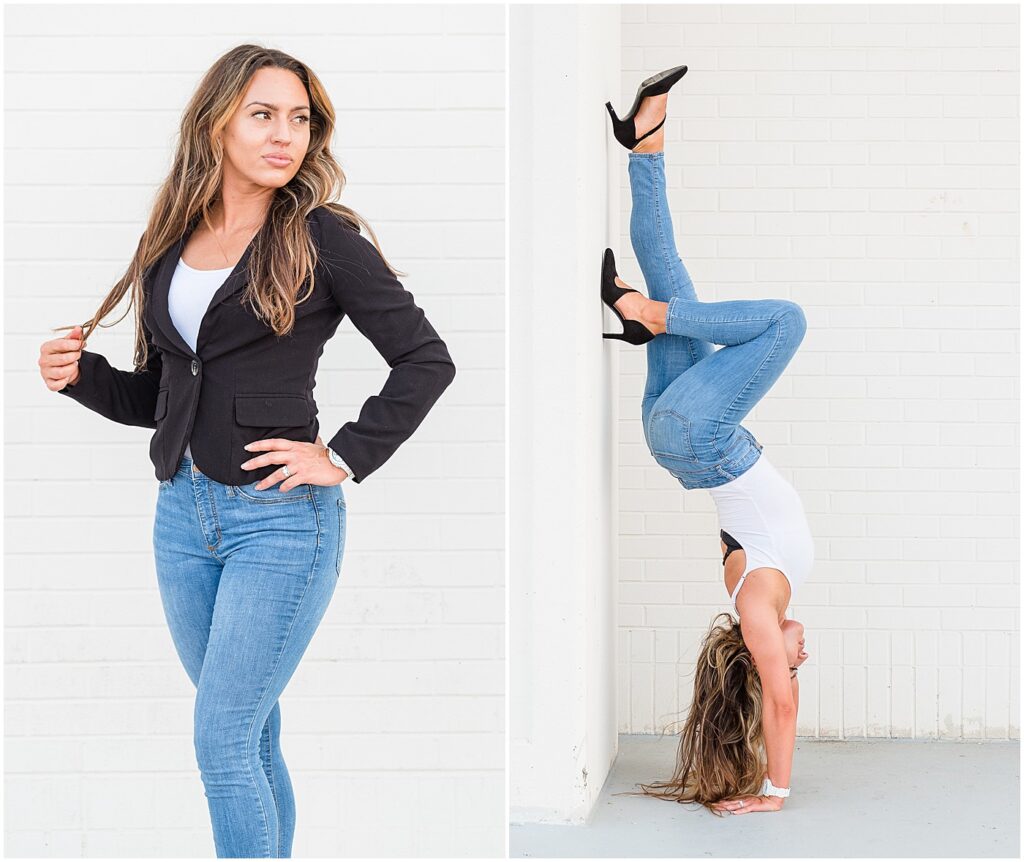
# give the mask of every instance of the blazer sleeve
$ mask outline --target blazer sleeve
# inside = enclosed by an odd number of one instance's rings
[[[154,346],[150,330],[143,319],[142,325],[148,349],[148,362],[144,367],[131,372],[113,368],[105,357],[99,353],[83,350],[79,362],[80,377],[75,385],[66,387],[58,391],[108,419],[124,425],[154,428],[158,425],[154,418],[162,370],[162,358],[159,350]]]
[[[387,362],[391,371],[381,391],[365,400],[357,420],[344,424],[327,445],[353,468],[352,479],[358,483],[382,465],[414,431],[455,376],[455,367],[447,347],[410,294],[388,268],[375,246],[331,211],[322,210],[320,255],[327,269],[332,293],[340,308]]]

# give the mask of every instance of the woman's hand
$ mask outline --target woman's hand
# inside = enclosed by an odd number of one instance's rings
[[[711,807],[719,811],[727,811],[733,814],[743,814],[761,811],[779,811],[783,808],[784,798],[776,796],[743,796],[713,803]]]
[[[349,475],[346,471],[333,465],[326,455],[326,449],[319,435],[314,443],[306,443],[278,438],[273,438],[254,441],[244,447],[247,451],[264,453],[241,464],[242,469],[250,470],[270,464],[288,466],[289,476],[285,476],[283,467],[263,479],[255,486],[256,490],[263,490],[281,482],[279,492],[286,492],[303,483],[325,486],[339,485]]]
[[[68,385],[75,385],[80,377],[79,362],[84,344],[82,340],[82,327],[76,324],[67,337],[48,340],[41,345],[38,363],[43,380],[51,391],[60,391]]]

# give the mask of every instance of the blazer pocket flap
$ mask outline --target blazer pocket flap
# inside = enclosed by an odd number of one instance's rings
[[[167,411],[168,390],[167,388],[158,390],[158,392],[153,419],[158,421],[164,417]]]
[[[236,421],[238,425],[269,428],[278,427],[295,427],[307,425],[310,420],[310,411],[308,403],[304,397],[295,395],[236,395],[234,400]]]

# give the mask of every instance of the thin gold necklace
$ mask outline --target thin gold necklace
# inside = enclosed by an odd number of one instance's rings
[[[211,232],[220,249],[226,264],[231,265],[231,264],[216,234],[211,227]],[[250,236],[246,246],[247,247],[258,232],[262,223],[260,223]]]

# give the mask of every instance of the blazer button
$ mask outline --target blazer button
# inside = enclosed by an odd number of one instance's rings
[[[193,360],[191,364],[191,372],[193,376],[197,375],[199,366],[197,361]]]

